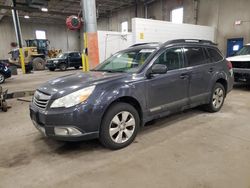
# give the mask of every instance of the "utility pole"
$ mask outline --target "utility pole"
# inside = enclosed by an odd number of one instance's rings
[[[85,59],[85,64],[87,64],[87,66],[85,66],[88,71],[89,68],[87,67],[93,68],[99,64],[99,53],[98,42],[97,27],[96,8],[96,1],[94,0],[81,0],[82,9],[84,21],[84,29],[83,27],[84,33],[84,39]]]
[[[22,46],[22,40],[21,33],[20,24],[17,11],[16,8],[16,0],[13,0],[12,10],[12,14],[14,25],[16,36],[19,47],[19,51],[21,66],[23,74],[27,73],[25,71],[25,67],[24,58]]]

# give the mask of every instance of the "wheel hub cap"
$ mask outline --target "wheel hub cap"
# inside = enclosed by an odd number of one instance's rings
[[[220,108],[223,102],[224,96],[224,92],[221,88],[217,88],[214,93],[213,96],[213,104],[214,108]]]
[[[112,140],[117,143],[123,143],[129,140],[132,136],[134,132],[135,128],[135,120],[132,114],[126,111],[123,111],[115,115],[111,121],[109,128],[109,133]]]

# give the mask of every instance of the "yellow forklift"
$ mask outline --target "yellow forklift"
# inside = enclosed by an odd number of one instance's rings
[[[27,72],[29,72],[33,69],[34,70],[44,70],[45,68],[46,59],[49,58],[53,58],[57,56],[58,54],[62,52],[61,50],[53,49],[48,50],[50,41],[46,39],[33,39],[31,40],[25,40],[26,42],[26,47],[23,48],[24,56],[25,67]],[[9,59],[9,63],[18,67],[21,67],[20,59],[19,54],[19,49],[17,48],[8,53],[12,55]]]

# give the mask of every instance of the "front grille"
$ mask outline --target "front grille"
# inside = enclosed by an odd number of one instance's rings
[[[45,94],[38,91],[36,91],[34,95],[33,102],[36,106],[42,109],[45,109],[46,108],[50,98],[50,96]]]
[[[233,63],[232,61],[233,68],[243,68],[250,69],[250,62],[240,62],[234,61]]]

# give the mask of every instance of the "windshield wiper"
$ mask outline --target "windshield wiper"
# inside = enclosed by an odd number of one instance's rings
[[[121,70],[105,70],[106,72],[113,73],[122,73],[126,71]]]

